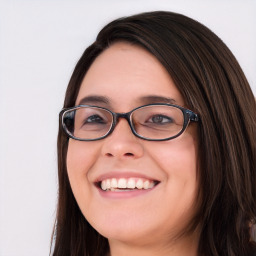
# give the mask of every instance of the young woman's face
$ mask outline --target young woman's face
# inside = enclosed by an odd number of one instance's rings
[[[67,166],[69,178],[74,195],[81,210],[87,220],[99,233],[108,238],[110,242],[119,241],[145,244],[153,242],[158,243],[164,243],[181,232],[190,222],[196,211],[196,201],[198,189],[197,164],[197,146],[196,125],[191,123],[187,129],[181,136],[169,141],[146,141],[134,136],[126,120],[121,117],[115,129],[108,137],[98,141],[84,142],[70,139],[67,156]],[[87,73],[83,81],[76,101],[76,105],[82,104],[102,106],[118,113],[127,112],[135,108],[148,103],[165,103],[169,101],[177,105],[184,106],[184,100],[167,72],[155,57],[140,47],[121,42],[113,45],[102,53],[94,62]],[[99,185],[102,181],[115,183],[115,179],[126,184],[130,179],[131,184],[141,183],[156,184],[152,189],[134,189],[111,191],[102,190]]]

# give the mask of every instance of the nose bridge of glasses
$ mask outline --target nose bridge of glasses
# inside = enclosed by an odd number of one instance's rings
[[[132,125],[130,119],[131,112],[125,113],[118,113],[112,112],[113,117],[113,121],[112,126],[110,133],[111,133],[115,130],[116,126],[119,122],[120,117],[121,118],[126,119],[127,123],[128,121],[128,126],[129,126],[132,132],[133,133],[134,133],[133,130]]]
[[[120,118],[122,118],[126,119],[129,125],[130,126],[131,126],[130,121],[130,112],[126,113],[115,113],[114,116],[114,121],[115,125],[117,124]]]

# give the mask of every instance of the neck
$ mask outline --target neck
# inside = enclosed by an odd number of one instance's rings
[[[114,240],[109,240],[110,250],[110,256],[131,256],[129,255],[138,256],[178,256],[176,255],[183,256],[198,256],[198,237],[195,233],[188,236],[184,237],[173,240],[169,239],[163,239],[160,241],[152,243],[142,243],[134,242],[136,243],[125,242]]]

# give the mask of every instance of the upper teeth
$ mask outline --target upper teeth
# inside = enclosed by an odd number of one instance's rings
[[[134,188],[141,189],[149,189],[153,187],[154,187],[155,184],[154,181],[145,180],[138,178],[128,178],[130,179],[121,178],[119,179],[113,178],[110,179],[102,180],[101,185],[102,190],[107,190],[124,189],[136,189]]]

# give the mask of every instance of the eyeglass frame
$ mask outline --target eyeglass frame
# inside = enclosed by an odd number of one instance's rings
[[[75,140],[82,141],[95,141],[103,139],[110,135],[114,130],[118,122],[119,118],[123,118],[127,120],[128,123],[133,134],[137,137],[144,140],[151,141],[164,141],[171,140],[178,137],[179,136],[185,131],[188,126],[190,122],[190,121],[197,122],[199,121],[199,115],[190,110],[185,108],[178,105],[166,103],[154,103],[152,104],[148,104],[140,106],[126,113],[117,113],[103,107],[92,105],[79,105],[72,107],[67,108],[63,108],[60,112],[59,115],[61,122],[62,127],[66,134],[71,138]],[[134,128],[132,124],[131,116],[133,112],[141,108],[147,107],[148,106],[168,106],[177,108],[181,110],[184,118],[183,127],[179,133],[177,135],[162,139],[152,139],[144,137],[138,134]],[[106,134],[105,135],[95,139],[84,139],[73,136],[68,130],[64,122],[64,114],[68,111],[76,110],[77,109],[82,108],[85,107],[89,107],[101,109],[105,110],[111,114],[113,118],[110,128]]]

